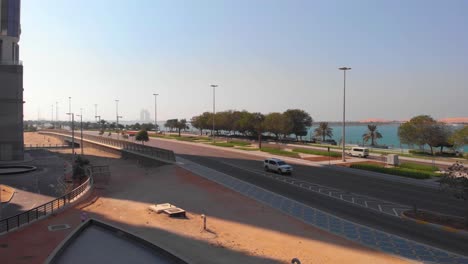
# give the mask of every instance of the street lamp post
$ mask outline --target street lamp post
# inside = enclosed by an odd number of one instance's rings
[[[57,127],[59,127],[59,123],[58,112],[58,102],[56,102],[56,119]]]
[[[83,130],[82,115],[83,117],[82,112],[82,108],[80,108],[80,115],[76,115],[80,117],[80,139],[81,137],[80,143],[81,151],[81,155],[83,155]]]
[[[54,113],[54,106],[52,103],[51,108],[51,123],[52,127],[56,128],[54,126],[53,111]]]
[[[340,67],[339,70],[342,70],[344,73],[344,78],[343,97],[343,114],[342,133],[342,161],[344,162],[346,161],[345,154],[345,114],[345,103],[346,79],[346,71],[352,69],[349,67]]]
[[[71,113],[71,97],[69,97],[69,112],[67,113]],[[71,122],[71,118],[70,120],[71,116],[70,115],[69,120],[69,122]]]
[[[215,129],[215,88],[219,86],[217,85],[211,84],[213,85],[209,85],[213,88],[213,109],[212,126],[212,138],[214,144],[215,141],[215,137],[214,133]]]
[[[157,121],[157,96],[160,94],[153,94],[155,98],[155,111],[154,109],[155,113],[155,134],[157,131],[157,126],[158,128]]]
[[[73,156],[72,160],[74,161],[74,153],[75,155],[74,148],[75,144],[73,143],[75,142],[74,139],[74,113],[68,113],[66,114],[71,116],[71,121],[72,119],[71,123],[72,137],[72,158]]]
[[[119,118],[122,118],[122,116],[119,116],[118,111],[118,104],[119,100],[115,100],[116,104],[116,121],[117,131],[119,130]],[[117,138],[118,140],[119,138],[119,132],[117,132]]]
[[[95,108],[95,122],[97,122],[97,104],[94,104]]]

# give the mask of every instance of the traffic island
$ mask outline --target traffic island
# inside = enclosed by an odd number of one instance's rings
[[[468,227],[465,223],[465,219],[462,217],[447,215],[437,213],[423,210],[410,210],[402,212],[402,217],[408,220],[416,222],[416,223],[429,226],[433,228],[443,230],[449,232],[460,234],[468,237]]]

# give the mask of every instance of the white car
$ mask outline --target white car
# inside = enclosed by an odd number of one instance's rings
[[[287,164],[282,160],[274,158],[272,158],[264,160],[264,167],[265,171],[274,171],[279,173],[280,174],[292,174],[293,169],[292,166]]]
[[[369,149],[364,147],[352,147],[352,148],[348,153],[348,155],[361,158],[365,158],[369,156]]]

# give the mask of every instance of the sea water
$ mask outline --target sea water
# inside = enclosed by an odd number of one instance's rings
[[[401,148],[406,149],[411,148],[405,144],[401,144],[398,136],[398,132],[399,124],[383,124],[381,125],[377,125],[377,131],[381,133],[382,137],[381,139],[377,139],[377,144],[387,146],[391,148]],[[346,135],[346,144],[352,144],[361,145],[364,143],[367,145],[370,145],[370,139],[366,144],[361,137],[367,132],[367,123],[362,125],[347,125],[345,129]],[[333,130],[333,134],[332,138],[337,142],[341,142],[342,134],[342,128],[341,124],[336,126],[330,126]],[[318,124],[314,124],[308,131],[307,139],[310,139],[311,134],[313,138],[314,131],[318,126]],[[453,129],[457,129],[462,128],[463,125],[451,125]],[[463,146],[463,152],[468,152],[468,145]],[[417,148],[414,145],[413,148]]]

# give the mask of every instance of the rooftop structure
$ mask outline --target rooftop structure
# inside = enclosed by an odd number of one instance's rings
[[[168,263],[181,264],[187,263],[163,249],[143,239],[115,227],[93,219],[90,219],[81,226],[66,239],[50,256],[46,263],[111,263],[115,264],[124,263],[143,263],[164,264]]]

